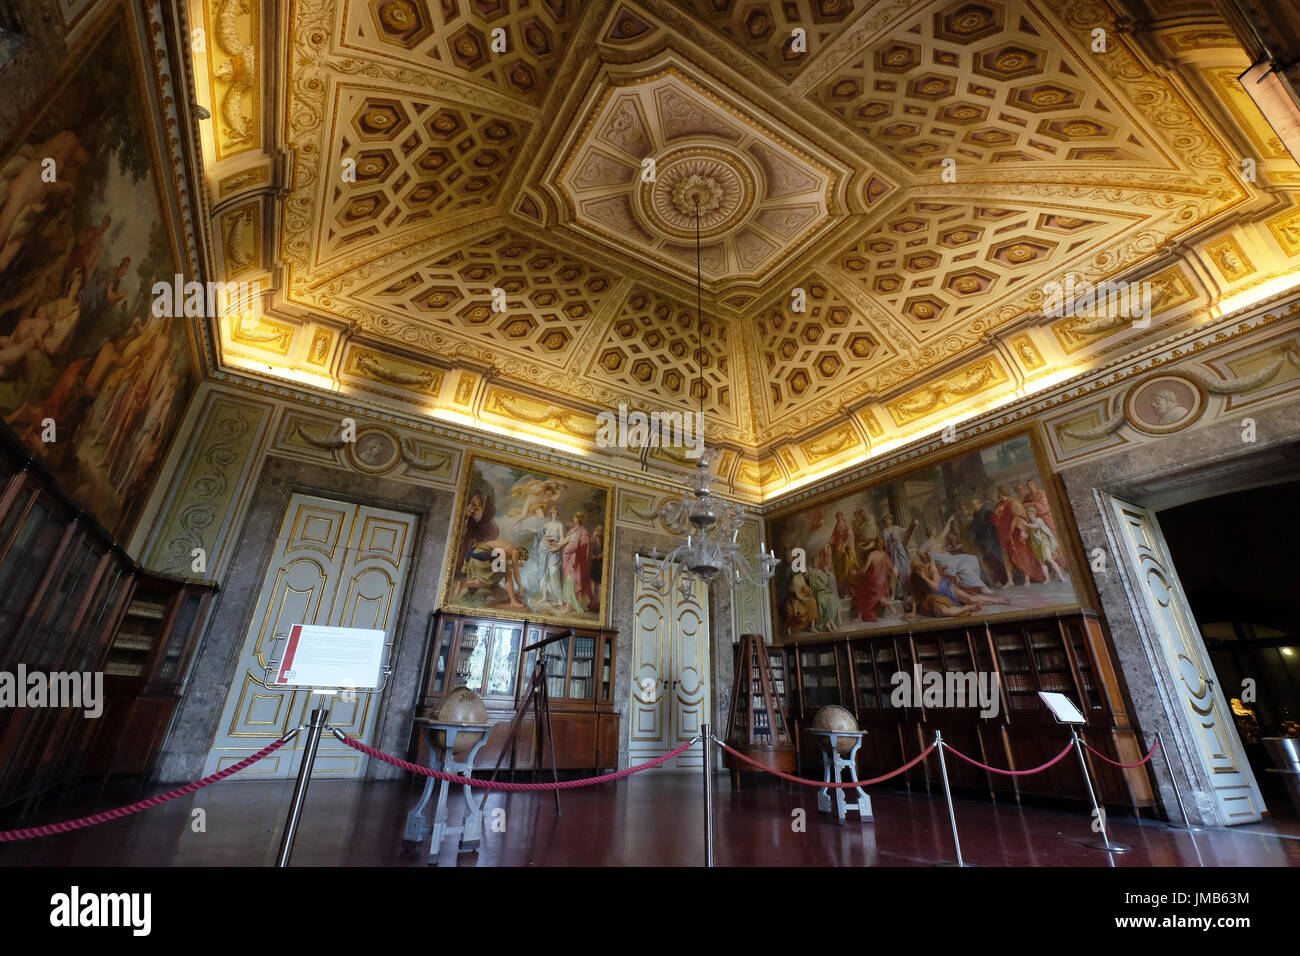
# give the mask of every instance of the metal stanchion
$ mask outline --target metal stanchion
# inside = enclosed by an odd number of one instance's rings
[[[1161,731],[1156,733],[1160,751],[1165,764],[1181,815],[1184,820],[1185,828],[1192,833],[1200,829],[1191,825],[1167,751]]]
[[[712,765],[712,737],[709,723],[704,723],[701,729],[702,737],[704,778],[705,862],[706,867],[714,867],[713,826],[713,811],[712,800],[713,796]]]
[[[1083,749],[1082,741],[1073,725],[1071,725],[1071,733],[1091,802],[1094,810],[1093,817],[1100,825],[1103,842],[1085,841],[1084,845],[1089,847],[1117,853],[1129,852],[1130,848],[1125,845],[1115,844],[1110,841],[1106,825],[1105,813],[1098,803],[1095,795]]]
[[[328,706],[313,710],[308,730],[305,750],[292,797],[291,806],[286,822],[278,852],[277,867],[287,867],[292,853],[294,841],[310,777],[318,749],[319,742],[328,714]]]
[[[936,730],[935,735],[936,749],[938,753],[949,815],[953,834],[958,868],[965,866],[962,855],[949,782],[943,750],[945,745],[942,740],[940,731]]]

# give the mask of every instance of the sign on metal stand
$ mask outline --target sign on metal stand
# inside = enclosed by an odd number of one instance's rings
[[[1111,843],[1106,826],[1105,813],[1098,803],[1084,753],[1082,740],[1077,732],[1076,727],[1086,724],[1086,718],[1070,699],[1060,692],[1039,692],[1039,696],[1057,721],[1070,727],[1072,740],[1077,753],[1093,811],[1092,819],[1098,823],[1103,841],[1084,841],[1085,846],[1117,853],[1129,852],[1129,846]]]
[[[270,658],[265,665],[267,688],[308,690],[312,696],[322,695],[321,705],[313,709],[306,743],[277,856],[277,867],[287,867],[290,861],[312,771],[334,696],[382,692],[392,668],[384,663],[384,652],[392,647],[381,630],[295,624],[290,629],[281,658]]]

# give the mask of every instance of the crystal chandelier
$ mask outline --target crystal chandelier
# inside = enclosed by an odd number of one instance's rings
[[[659,519],[672,531],[686,536],[685,542],[661,557],[656,546],[648,557],[636,553],[636,569],[643,579],[662,594],[670,587],[674,567],[678,568],[677,587],[684,598],[690,597],[696,579],[706,585],[716,578],[734,588],[743,581],[764,588],[781,561],[761,543],[756,561],[752,562],[740,549],[737,538],[748,512],[744,506],[714,493],[711,466],[719,449],[704,447],[691,480],[689,493],[665,502],[659,509]],[[703,435],[702,280],[700,261],[700,201],[709,199],[707,194],[697,192],[694,197],[697,253],[697,349],[699,414],[700,434]]]

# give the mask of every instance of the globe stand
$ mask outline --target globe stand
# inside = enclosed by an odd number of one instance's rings
[[[856,756],[866,731],[853,731],[810,729],[810,734],[827,738],[828,748],[823,750],[822,755],[825,783],[857,781]],[[860,786],[851,788],[839,787],[834,788],[834,808],[839,826],[845,822],[847,811],[857,811],[860,822],[870,822],[874,820],[870,798]],[[831,787],[823,787],[818,792],[818,810],[824,813],[832,813]],[[853,739],[852,747],[847,755],[841,755],[839,748],[839,738]],[[856,791],[858,799],[856,803],[847,803],[846,791],[850,789]]]
[[[428,864],[436,867],[443,838],[448,835],[461,834],[459,849],[466,852],[478,849],[481,837],[482,806],[475,806],[469,784],[464,785],[464,797],[467,807],[464,822],[458,826],[447,826],[447,804],[450,787],[455,784],[428,776],[420,802],[408,813],[403,840],[404,846],[415,847],[426,833],[431,833]],[[472,774],[476,756],[485,743],[490,725],[418,717],[415,722],[423,727],[428,740],[431,769],[459,775],[469,778]],[[456,758],[455,739],[459,733],[478,734],[478,738],[463,758]],[[424,811],[431,798],[435,784],[438,785],[438,797],[432,825],[425,818]],[[438,755],[437,731],[445,732],[446,742],[440,759]]]

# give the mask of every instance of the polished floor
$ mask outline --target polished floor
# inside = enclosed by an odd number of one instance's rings
[[[504,832],[486,832],[479,852],[458,854],[455,837],[446,838],[439,857],[442,866],[696,866],[703,861],[703,802],[700,775],[660,773],[563,793],[558,817],[550,794],[493,794],[486,806]],[[838,825],[816,811],[815,791],[747,777],[739,792],[724,777],[717,780],[715,850],[718,866],[935,866],[955,862],[951,828],[942,796],[891,790],[873,792],[875,823]],[[956,813],[966,863],[982,866],[1197,867],[1300,865],[1300,825],[1285,821],[1193,833],[1127,817],[1111,819],[1112,841],[1130,846],[1131,852],[1115,855],[1084,846],[1093,838],[1085,813],[959,798]],[[293,782],[228,781],[136,815],[85,830],[0,846],[0,866],[264,866],[273,864]],[[419,792],[408,782],[321,781],[312,783],[293,860],[297,866],[426,866],[428,840],[416,851],[401,847],[404,818]],[[0,829],[57,821],[140,799],[140,794],[105,793],[62,802],[22,821],[0,814]],[[451,822],[459,821],[465,803],[457,793]]]

